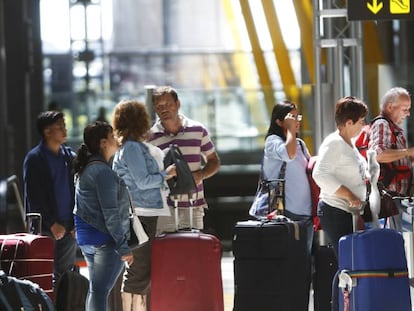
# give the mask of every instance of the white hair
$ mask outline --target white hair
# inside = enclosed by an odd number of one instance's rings
[[[400,87],[393,87],[386,92],[382,98],[381,103],[381,112],[385,112],[387,107],[391,104],[396,102],[402,97],[407,99],[410,100],[410,95],[408,91],[404,88]]]

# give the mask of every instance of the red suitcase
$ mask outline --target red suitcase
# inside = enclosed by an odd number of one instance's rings
[[[164,234],[154,239],[152,246],[151,301],[150,300],[151,311],[224,311],[223,292],[221,269],[221,243],[216,237],[196,231],[192,231],[184,232],[179,232]]]
[[[5,271],[8,275],[16,277],[20,279],[26,279],[38,284],[53,300],[53,286],[52,282],[53,272],[54,242],[50,237],[30,234],[26,233],[15,233],[17,234],[0,235],[0,241],[1,245],[0,252],[0,259],[1,269]]]

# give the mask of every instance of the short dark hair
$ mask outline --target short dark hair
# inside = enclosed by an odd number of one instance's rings
[[[39,114],[37,120],[37,129],[39,134],[43,137],[43,133],[45,128],[55,123],[59,120],[64,118],[64,114],[62,112],[58,111],[44,111]]]
[[[336,126],[344,125],[348,120],[352,120],[353,123],[355,123],[361,118],[365,118],[368,113],[368,109],[365,103],[361,100],[353,96],[349,96],[339,99],[336,104],[335,115]]]
[[[178,99],[178,94],[176,90],[173,87],[169,86],[159,86],[154,89],[152,93],[152,103],[155,104],[158,98],[159,98],[167,94],[169,94],[173,97],[174,101],[177,101]]]

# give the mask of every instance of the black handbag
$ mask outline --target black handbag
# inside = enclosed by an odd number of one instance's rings
[[[191,171],[188,164],[185,159],[181,151],[177,145],[171,144],[167,153],[164,159],[164,166],[165,168],[174,163],[176,167],[176,176],[166,180],[170,190],[170,195],[181,195],[185,194],[189,195],[197,191],[196,183],[195,182]]]
[[[382,183],[378,183],[378,187],[381,198],[380,213],[379,211],[378,219],[387,218],[399,214],[398,208],[393,198],[394,197],[402,196],[399,193],[391,191],[383,187]],[[365,222],[372,222],[372,215],[368,200],[371,189],[371,185],[369,183],[367,186],[367,199],[362,217]]]

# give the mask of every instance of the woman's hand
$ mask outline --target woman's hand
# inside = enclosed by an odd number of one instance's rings
[[[348,199],[349,205],[349,206],[351,209],[355,209],[357,210],[361,209],[363,202],[364,201],[362,201],[358,198],[355,197],[353,198],[349,200]]]
[[[176,165],[174,164],[170,164],[172,165],[168,166],[166,170],[165,170],[167,174],[166,176],[166,180],[167,180],[177,175],[176,170]]]
[[[131,266],[134,261],[134,258],[132,253],[131,253],[121,256],[121,260],[127,263],[129,267],[130,266]]]
[[[294,132],[296,132],[297,123],[298,123],[295,116],[293,114],[289,113],[285,116],[284,120],[283,125],[287,130]]]
[[[348,201],[349,207],[350,209],[357,210],[362,208],[364,202],[359,199],[352,191],[345,186],[343,185],[342,185],[337,189],[338,190],[334,193],[338,196]]]

